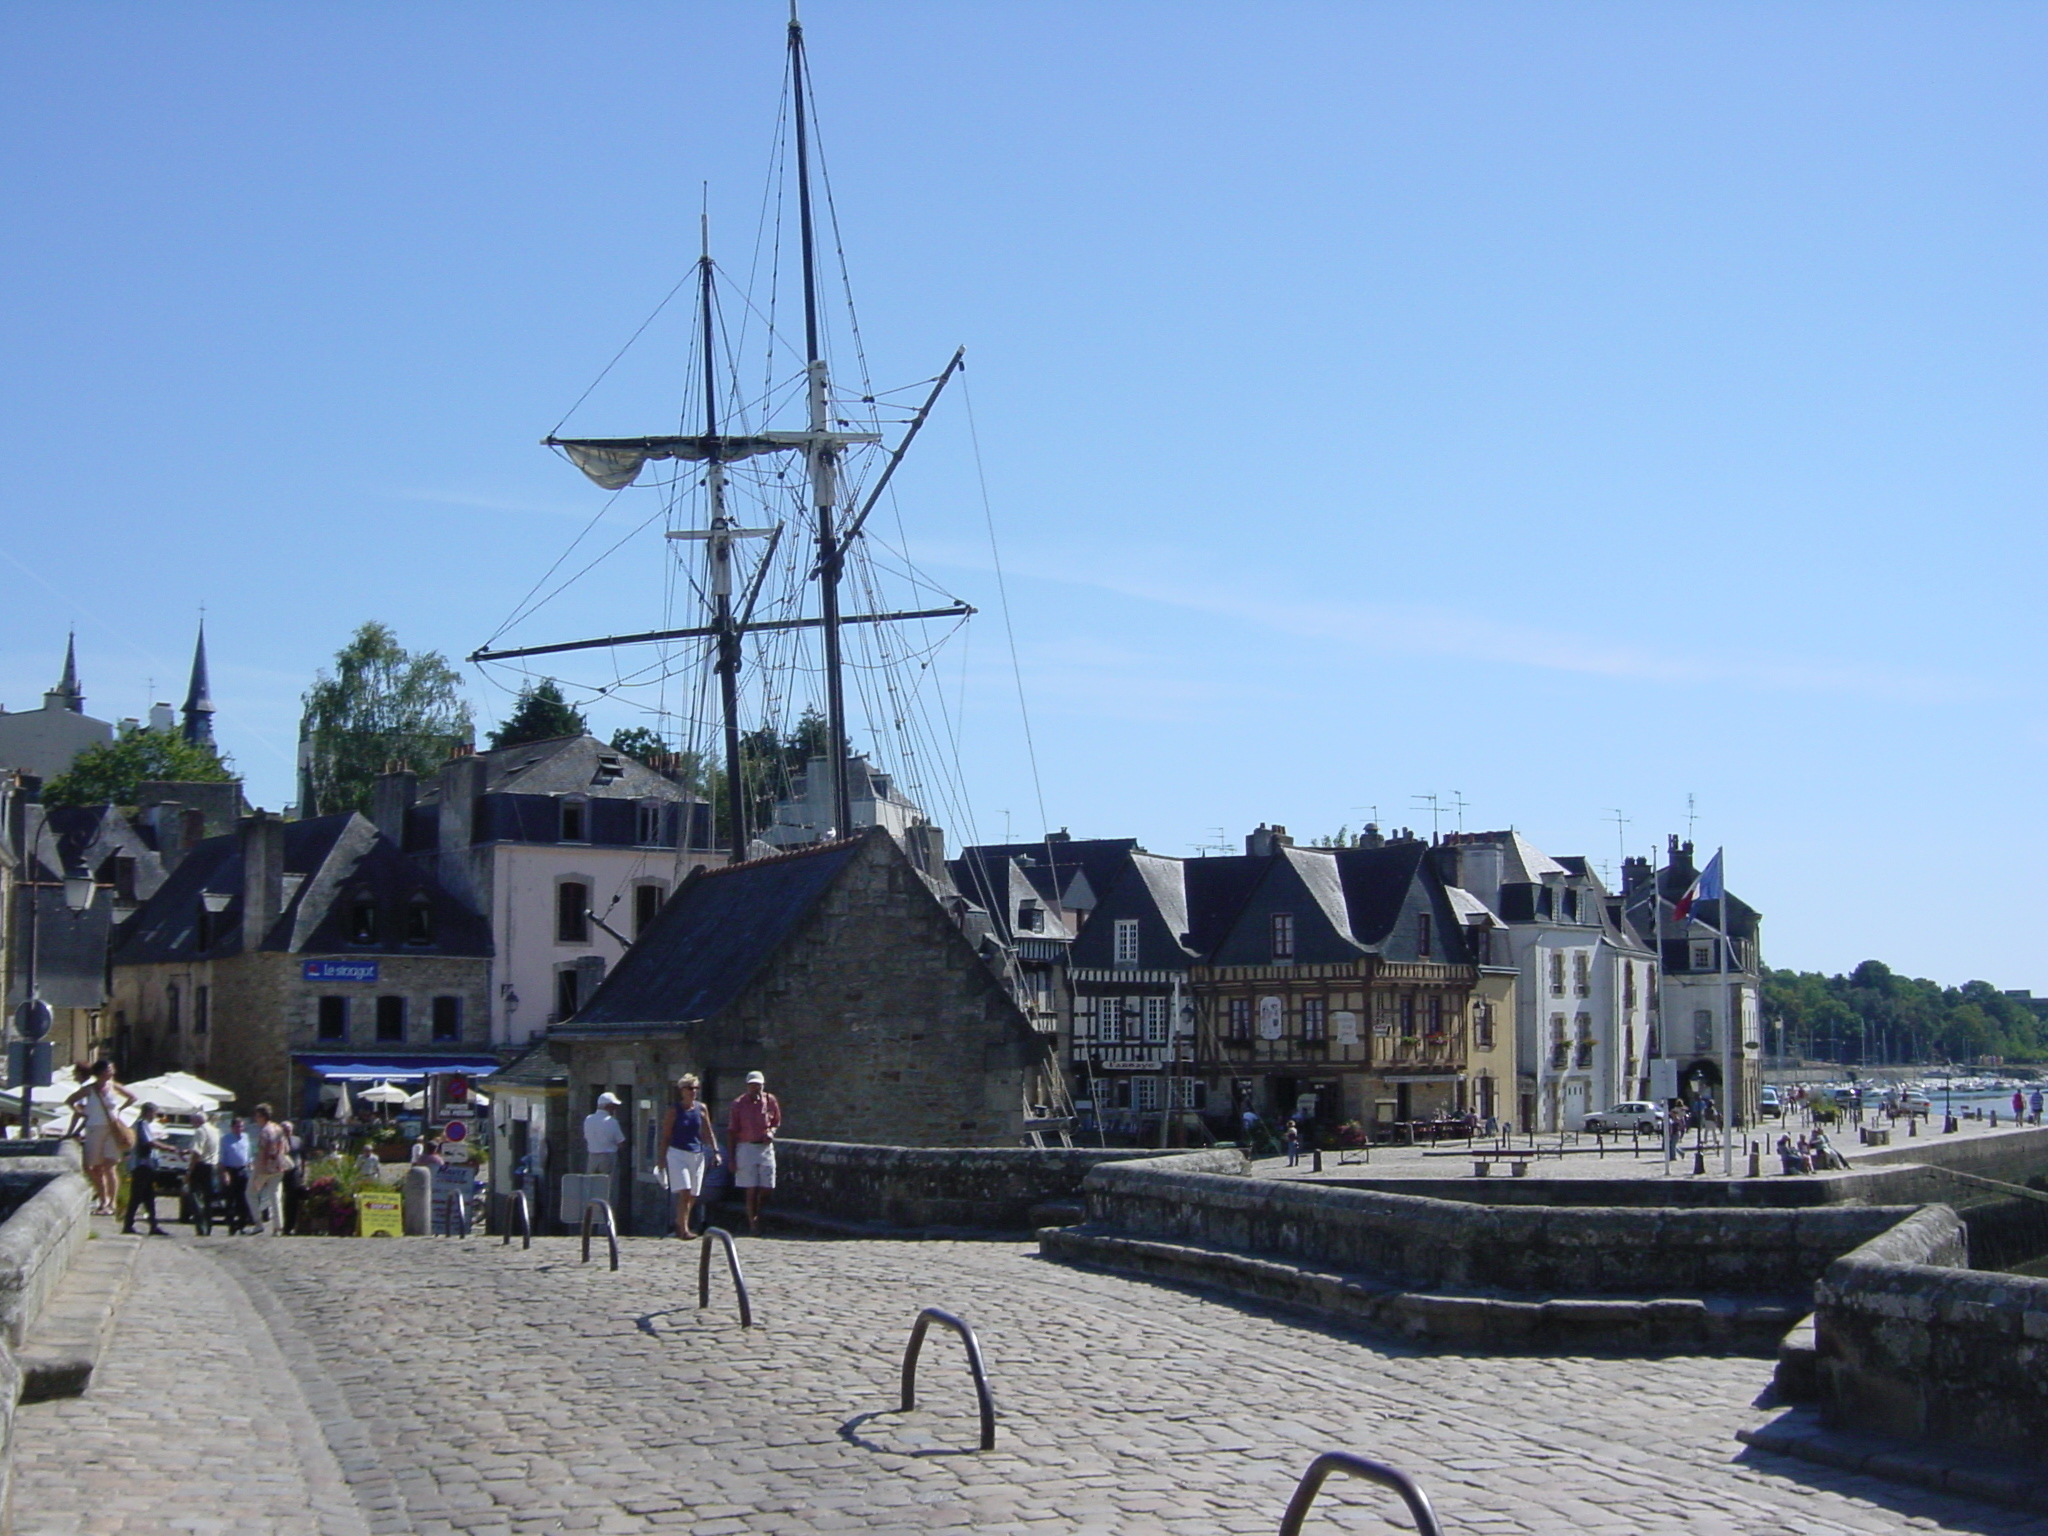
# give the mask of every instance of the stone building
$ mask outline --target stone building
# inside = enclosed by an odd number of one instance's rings
[[[708,806],[667,775],[585,734],[538,741],[481,753],[463,751],[423,783],[409,770],[381,775],[373,793],[372,817],[379,831],[441,885],[486,918],[493,940],[489,1000],[489,1038],[500,1047],[520,1046],[578,1010],[692,867],[725,859],[711,848]]]
[[[258,811],[229,835],[198,841],[118,932],[112,956],[114,1029],[129,1045],[128,1075],[185,1069],[234,1089],[244,1104],[267,1099],[283,1112],[312,1117],[327,1083],[417,1079],[430,1072],[486,1073],[497,1065],[489,1044],[487,996],[491,943],[484,921],[356,812],[287,823]]]
[[[918,869],[884,828],[859,836],[730,866],[694,870],[577,1016],[548,1030],[547,1049],[567,1066],[565,1124],[573,1126],[607,1089],[619,1095],[630,1141],[626,1185],[638,1225],[659,1224],[667,1197],[651,1177],[655,1135],[674,1079],[687,1070],[702,1078],[705,1097],[721,1117],[750,1070],[763,1070],[784,1108],[787,1134],[801,1138],[912,1146],[1014,1146],[1026,1143],[1033,1107],[1053,1100],[1058,1064],[1019,1006],[1003,973],[980,954],[946,907],[949,890]],[[580,1170],[583,1148],[557,1149],[550,1175]]]
[[[1661,1024],[1655,1053],[1671,1062],[1676,1092],[1689,1101],[1706,1096],[1721,1104],[1732,1104],[1740,1124],[1756,1124],[1762,1079],[1761,915],[1735,895],[1694,901],[1682,921],[1677,907],[1701,878],[1693,843],[1671,835],[1663,867],[1654,870],[1648,858],[1625,861],[1623,902],[1627,921],[1640,940],[1656,947],[1663,961],[1660,991]],[[1735,1075],[1724,1093],[1724,1051]]]

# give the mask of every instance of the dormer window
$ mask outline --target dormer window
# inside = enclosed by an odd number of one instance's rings
[[[1286,912],[1271,913],[1269,924],[1270,953],[1273,963],[1291,963],[1295,957],[1295,931],[1294,914]]]
[[[561,799],[560,807],[559,840],[568,843],[579,843],[588,841],[588,802],[579,796]]]
[[[1567,888],[1563,893],[1563,915],[1566,921],[1577,922],[1580,916],[1580,892],[1575,888]]]
[[[1139,959],[1139,921],[1135,919],[1115,919],[1113,933],[1113,963],[1122,966],[1135,966]]]
[[[422,946],[431,944],[435,937],[435,915],[431,903],[423,896],[415,896],[407,905],[405,917],[405,943]]]
[[[1426,914],[1417,914],[1416,952],[1419,958],[1429,958],[1432,953],[1432,926],[1431,915]]]
[[[639,802],[636,808],[636,843],[641,846],[660,846],[663,842],[663,805],[657,801]]]
[[[597,761],[597,768],[592,781],[594,785],[602,786],[614,783],[624,776],[624,768],[622,758],[614,754],[601,754]]]
[[[1044,931],[1044,910],[1036,900],[1027,900],[1019,903],[1017,914],[1017,928],[1019,932],[1039,933]]]
[[[349,942],[357,944],[374,944],[378,938],[378,911],[375,902],[367,897],[358,897],[350,905],[348,926]]]

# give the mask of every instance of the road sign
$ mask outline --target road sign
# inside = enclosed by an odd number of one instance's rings
[[[52,1046],[47,1040],[18,1040],[9,1043],[9,1080],[14,1087],[46,1088],[52,1085]]]
[[[14,1019],[16,1034],[23,1039],[33,1041],[40,1040],[48,1035],[53,1025],[53,1014],[50,1005],[39,997],[32,997],[19,1005],[15,1012]]]
[[[445,1141],[459,1143],[465,1140],[468,1135],[468,1127],[467,1122],[459,1119],[449,1121],[444,1129],[443,1136]]]

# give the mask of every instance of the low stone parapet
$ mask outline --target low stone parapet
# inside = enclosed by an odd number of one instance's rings
[[[850,1224],[905,1229],[944,1229],[1020,1233],[1047,1224],[1046,1217],[1081,1218],[1081,1186],[1091,1170],[1108,1163],[1157,1162],[1199,1169],[1212,1175],[1241,1175],[1246,1165],[1243,1155],[1233,1147],[1191,1152],[1104,1148],[909,1148],[782,1139],[777,1144],[778,1185],[775,1207]]]
[[[1966,1238],[1960,1219],[1947,1207],[1932,1205],[1830,1265],[1817,1288],[1816,1339],[1823,1414],[1828,1426],[2038,1457],[2048,1453],[2048,1279],[1966,1269]]]
[[[1373,1190],[1333,1188],[1296,1181],[1220,1177],[1175,1161],[1100,1165],[1083,1180],[1090,1230],[1226,1250],[1338,1271],[1410,1290],[1487,1291],[1560,1296],[1655,1295],[1804,1296],[1828,1264],[1905,1219],[1910,1207],[1851,1206],[1792,1209],[1621,1209],[1586,1206],[1486,1206]]]

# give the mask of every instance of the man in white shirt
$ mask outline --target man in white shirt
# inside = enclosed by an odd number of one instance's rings
[[[588,1173],[611,1175],[615,1169],[617,1152],[626,1140],[626,1133],[613,1112],[621,1102],[613,1093],[605,1092],[599,1096],[597,1109],[583,1120],[583,1129],[588,1155]]]

